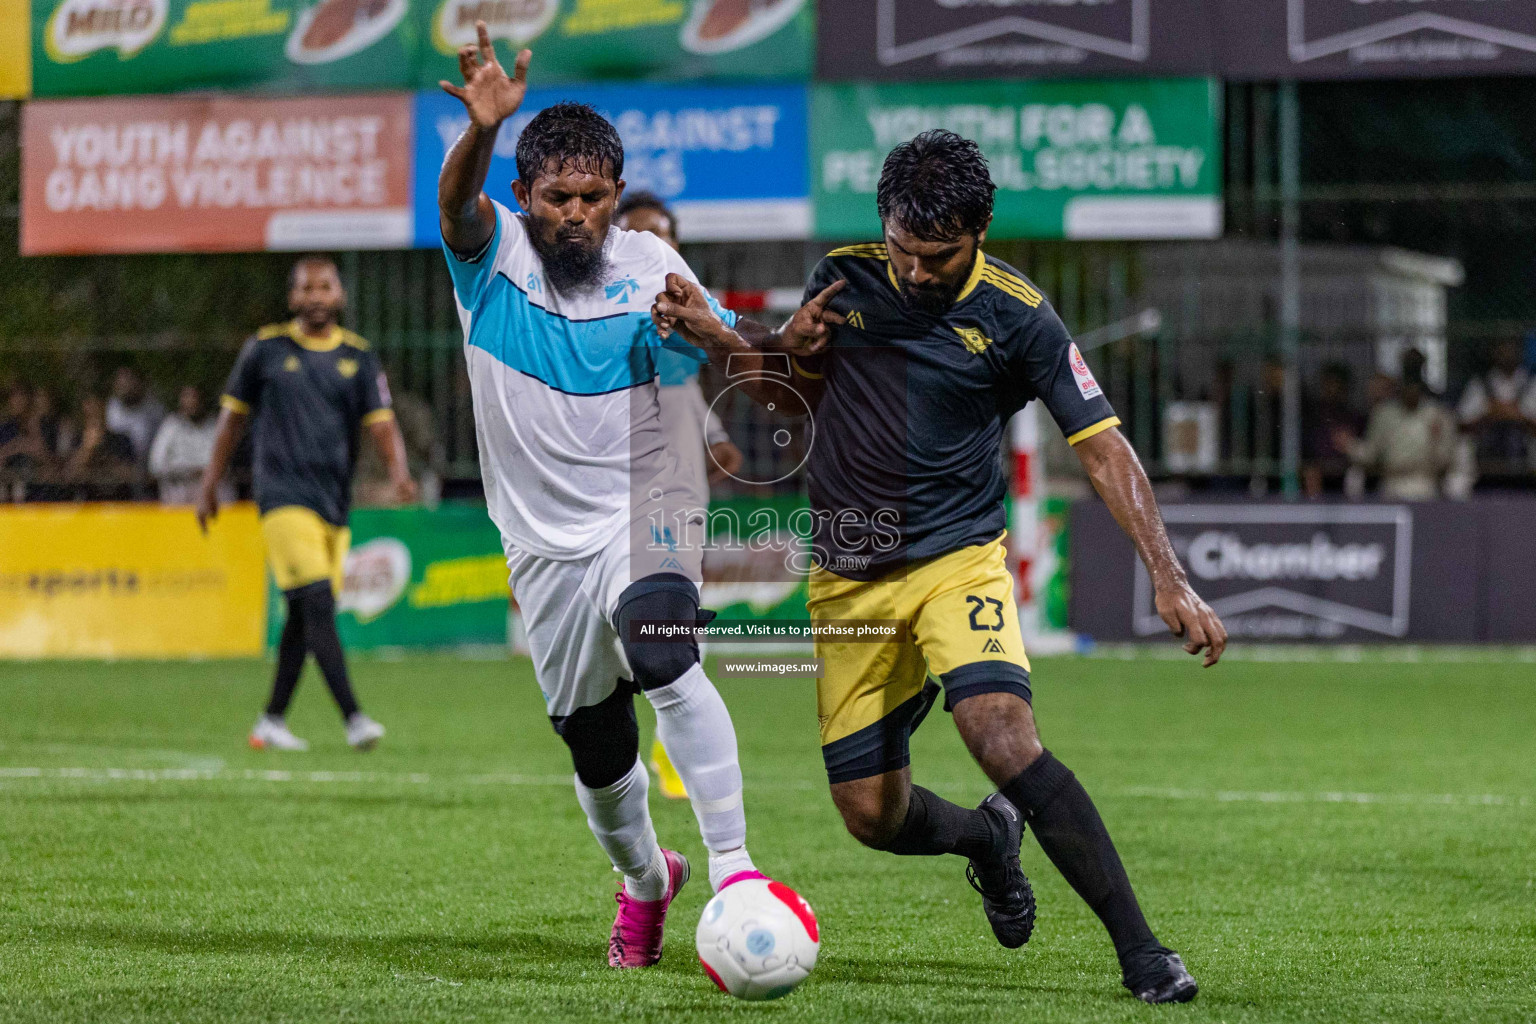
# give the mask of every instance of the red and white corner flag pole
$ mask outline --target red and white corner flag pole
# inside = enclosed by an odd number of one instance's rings
[[[1046,621],[1043,603],[1045,592],[1057,569],[1054,545],[1042,525],[1040,512],[1045,480],[1041,440],[1040,403],[1034,401],[1014,415],[1010,423],[1010,439],[1012,451],[1011,518],[1009,525],[1009,559],[1016,583],[1016,597],[1022,633],[1027,647],[1036,653],[1052,653],[1073,650],[1076,641],[1069,632],[1051,628]]]

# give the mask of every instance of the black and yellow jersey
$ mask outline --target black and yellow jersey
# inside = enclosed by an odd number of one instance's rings
[[[1041,399],[1069,441],[1074,444],[1120,423],[1057,315],[1030,281],[1004,263],[980,253],[955,303],[941,316],[917,310],[901,295],[883,242],[836,249],[819,263],[806,288],[807,301],[839,278],[848,283],[829,305],[848,320],[834,330],[831,347],[814,358],[795,361],[795,373],[820,380],[822,394],[814,413],[808,469],[810,502],[815,515],[814,556],[818,566],[856,581],[879,578],[907,564],[996,539],[1005,527],[1001,437],[1005,421],[1032,399]]]
[[[379,363],[362,338],[337,326],[323,340],[306,336],[296,321],[264,327],[246,342],[231,373],[221,404],[251,417],[254,449],[253,469],[256,500],[263,513],[286,506],[307,507],[335,526],[346,525],[360,426],[392,417],[389,394]]]

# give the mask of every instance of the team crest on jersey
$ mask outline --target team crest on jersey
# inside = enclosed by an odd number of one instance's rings
[[[348,358],[343,358],[337,361],[336,367],[341,376],[347,379],[353,378],[359,369],[359,365],[356,360]]]
[[[295,355],[290,355],[284,360],[283,369],[287,372],[298,372],[301,364],[299,358]]]
[[[1076,345],[1071,343],[1069,353],[1069,360],[1074,379],[1084,400],[1090,399],[1101,396],[1103,392],[1081,354]]]
[[[982,332],[979,328],[969,327],[957,327],[953,328],[959,336],[968,351],[979,354],[992,344],[993,340]]]

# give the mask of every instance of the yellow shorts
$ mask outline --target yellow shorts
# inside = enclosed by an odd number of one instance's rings
[[[812,620],[898,620],[907,623],[909,634],[905,641],[885,643],[817,642],[816,657],[823,659],[825,675],[818,682],[818,710],[822,748],[830,782],[844,782],[897,770],[909,765],[908,740],[943,688],[948,709],[964,698],[987,692],[1013,692],[1030,701],[1029,670],[1003,540],[960,549],[871,582],[852,581],[821,569],[812,570],[807,607]]]
[[[344,565],[350,542],[349,527],[332,525],[312,510],[298,506],[284,506],[272,510],[261,516],[261,528],[272,573],[279,589],[285,592],[321,581],[330,581],[334,594],[340,595],[344,579]]]

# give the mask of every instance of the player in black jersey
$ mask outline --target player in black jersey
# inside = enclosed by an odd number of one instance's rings
[[[323,257],[305,257],[291,271],[289,301],[294,320],[262,328],[243,347],[226,386],[211,462],[205,471],[197,513],[201,527],[218,513],[217,487],[249,421],[253,424],[255,493],[271,571],[286,599],[288,616],[281,638],[271,699],[249,738],[253,748],[305,749],[308,745],[289,731],[285,720],[307,653],[312,653],[344,718],[348,743],[357,749],[370,749],[384,735],[384,727],[362,712],[352,691],[335,618],[350,534],[347,524],[352,479],[361,429],[366,427],[383,454],[399,501],[414,501],[417,488],[409,476],[403,442],[394,418],[384,374],[365,341],[336,323],[346,300],[334,262]]]
[[[1096,488],[1133,541],[1154,582],[1158,612],[1188,651],[1214,666],[1225,648],[1226,630],[1192,588],[1168,541],[1149,482],[1100,388],[1061,322],[1037,289],[1017,271],[982,253],[996,189],[976,144],[942,130],[925,132],[888,155],[877,190],[884,240],[835,250],[813,272],[802,309],[777,333],[744,321],[729,330],[715,317],[697,287],[677,278],[657,300],[652,314],[742,377],[789,353],[795,390],[814,411],[808,492],[815,519],[809,607],[812,620],[903,620],[911,636],[890,644],[817,642],[826,673],[817,686],[822,742],[833,798],[851,834],[870,847],[907,855],[960,854],[999,942],[1013,948],[1026,942],[1034,926],[1034,899],[1017,857],[1023,824],[1109,930],[1128,990],[1147,1002],[1188,1001],[1198,990],[1180,957],[1153,936],[1097,809],[1072,772],[1041,745],[1032,712],[1030,677],[1002,541],[1004,482],[999,458],[1002,424],[1031,399],[1042,401],[1082,461]],[[968,748],[998,790],[972,811],[911,783],[908,738],[941,693]],[[784,384],[765,371],[747,389],[761,402],[784,403]]]

